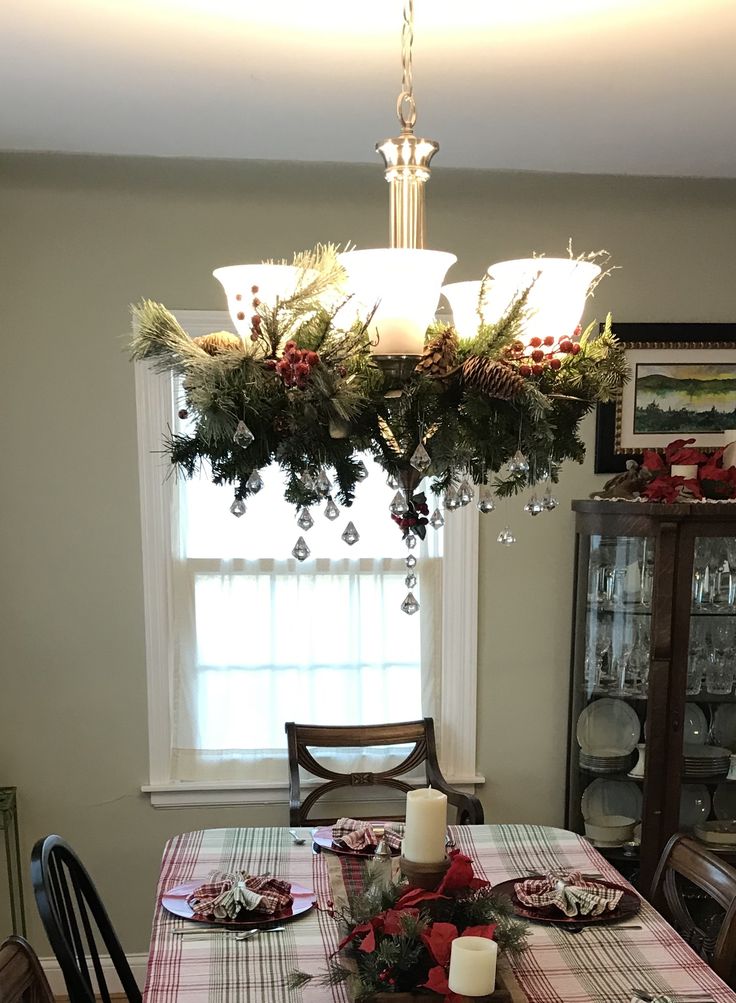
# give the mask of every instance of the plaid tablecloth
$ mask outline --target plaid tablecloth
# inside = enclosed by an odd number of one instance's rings
[[[201,830],[172,838],[165,847],[157,894],[144,1003],[202,1003],[205,999],[227,1003],[350,1003],[344,987],[308,986],[291,992],[287,988],[288,973],[296,969],[317,973],[323,971],[341,936],[328,910],[332,898],[327,863],[330,853],[312,854],[310,842],[296,847],[284,828],[249,829]],[[719,1003],[736,1003],[736,996],[645,901],[635,921],[642,929],[595,926],[576,934],[552,926],[530,925],[529,948],[512,967],[516,982],[529,1003],[629,1003],[633,986],[670,994],[683,1003],[698,994]],[[281,934],[262,935],[250,941],[238,941],[230,936],[177,936],[172,931],[192,923],[169,914],[161,905],[161,894],[182,883],[206,878],[213,870],[236,870],[273,874],[315,889],[319,907],[288,924]],[[584,840],[569,831],[539,826],[497,825],[451,828],[457,846],[475,860],[477,872],[493,884],[559,867],[601,873],[610,880],[621,881],[619,874]],[[361,866],[354,859],[343,858],[348,883],[353,884]]]

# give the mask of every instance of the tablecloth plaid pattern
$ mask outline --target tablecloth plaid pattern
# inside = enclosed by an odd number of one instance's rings
[[[622,890],[612,888],[597,882],[593,879],[587,879],[578,871],[555,871],[538,878],[532,878],[519,882],[515,887],[515,894],[522,904],[535,908],[553,907],[570,917],[578,915],[597,916],[607,911],[613,911],[623,896]]]
[[[289,973],[298,968],[312,973],[323,972],[341,937],[330,911],[331,897],[326,851],[316,856],[309,845],[295,846],[286,829],[215,829],[184,834],[171,839],[165,848],[158,888],[144,1003],[203,1003],[206,999],[226,1003],[350,1003],[344,987],[307,986],[291,992],[286,986]],[[530,925],[529,948],[512,967],[516,982],[528,1003],[629,1003],[633,986],[668,994],[684,1003],[696,993],[720,1003],[736,1003],[736,996],[645,901],[636,921],[642,929],[624,929],[606,925],[590,927],[577,935],[553,926]],[[172,931],[188,923],[166,912],[160,903],[162,893],[184,882],[203,879],[216,870],[269,873],[316,889],[319,907],[287,925],[284,932],[243,942],[226,935],[177,937]],[[583,838],[564,830],[533,825],[452,827],[457,847],[475,861],[477,874],[493,883],[559,869],[602,873],[606,880],[622,882],[619,874]],[[341,863],[350,885],[359,880],[365,862],[342,856]]]

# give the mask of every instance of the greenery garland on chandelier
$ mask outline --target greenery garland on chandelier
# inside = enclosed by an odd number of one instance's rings
[[[134,322],[133,359],[149,361],[156,370],[181,376],[184,398],[179,416],[191,419],[191,432],[170,431],[164,446],[174,466],[189,478],[205,465],[214,484],[234,486],[233,514],[243,515],[247,497],[262,486],[257,472],[274,462],[285,472],[285,498],[302,511],[334,496],[342,506],[350,506],[365,470],[360,453],[370,453],[401,491],[391,510],[405,538],[426,535],[426,499],[416,491],[423,477],[432,478],[432,490],[445,498],[445,508],[459,507],[457,488],[469,480],[505,497],[537,482],[557,480],[558,467],[566,458],[582,462],[585,448],[578,431],[580,421],[597,403],[611,400],[625,381],[626,365],[608,318],[600,334],[595,323],[564,338],[519,340],[531,286],[515,298],[499,322],[485,325],[479,303],[477,336],[460,340],[451,326],[436,323],[427,331],[423,354],[407,379],[397,383],[371,351],[367,316],[346,330],[339,325],[345,277],[334,246],[328,244],[294,257],[300,276],[294,295],[266,306],[253,285],[242,308],[250,318],[250,339],[221,331],[192,339],[163,305],[147,300],[132,308]]]

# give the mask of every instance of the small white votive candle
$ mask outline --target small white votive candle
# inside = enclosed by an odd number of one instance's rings
[[[736,466],[736,430],[725,430],[723,434],[725,443],[725,449],[723,455],[723,464],[724,468]]]
[[[439,791],[429,788],[422,788],[407,792],[405,829],[402,844],[402,853],[406,860],[416,863],[440,863],[445,859],[446,853],[445,847],[447,824],[447,797]]]
[[[686,479],[697,479],[698,465],[671,465],[671,476],[675,477],[676,476],[684,477]]]
[[[493,940],[481,937],[468,936],[458,938],[452,942],[448,984],[451,991],[460,995],[475,997],[493,994],[495,985],[497,945]]]

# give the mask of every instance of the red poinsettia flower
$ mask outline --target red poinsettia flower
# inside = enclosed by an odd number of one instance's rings
[[[450,850],[451,864],[437,889],[438,893],[451,893],[457,891],[485,887],[489,885],[488,881],[474,877],[471,858],[461,853],[458,849]]]
[[[665,447],[665,461],[670,465],[697,465],[706,462],[708,458],[705,454],[698,450],[690,447],[691,443],[695,442],[695,438],[675,440]]]
[[[482,937],[492,940],[494,939],[497,926],[497,924],[493,923],[492,924],[478,925],[479,926],[468,927],[462,932],[461,937],[469,936]]]
[[[420,917],[418,908],[400,909],[388,909],[383,915],[384,919],[383,926],[384,933],[390,936],[399,936],[403,931],[403,917],[410,917],[416,920]]]
[[[422,939],[434,959],[439,965],[448,966],[450,959],[451,944],[458,936],[458,929],[453,923],[435,922],[422,933]]]
[[[668,467],[662,455],[658,452],[651,450],[645,450],[643,454],[642,466],[656,475],[668,473]]]
[[[703,495],[708,498],[721,499],[728,499],[736,497],[736,467],[726,468],[714,465],[710,462],[699,470],[700,484]]]
[[[405,910],[411,907],[417,906],[423,902],[448,897],[436,891],[430,891],[419,888],[410,888],[399,898],[395,905],[396,910]]]
[[[668,476],[660,476],[648,484],[644,489],[644,493],[650,501],[659,501],[667,503],[674,503],[678,498],[680,494],[680,490],[685,483],[685,478],[678,476],[674,477]]]
[[[438,965],[430,969],[427,980],[422,987],[444,996],[449,995],[448,974],[443,966]]]
[[[376,946],[375,939],[375,929],[383,929],[384,921],[384,912],[372,918],[370,921],[358,925],[351,930],[339,943],[335,952],[338,952],[351,941],[363,936],[363,939],[360,945],[360,950],[370,953],[374,951]]]

